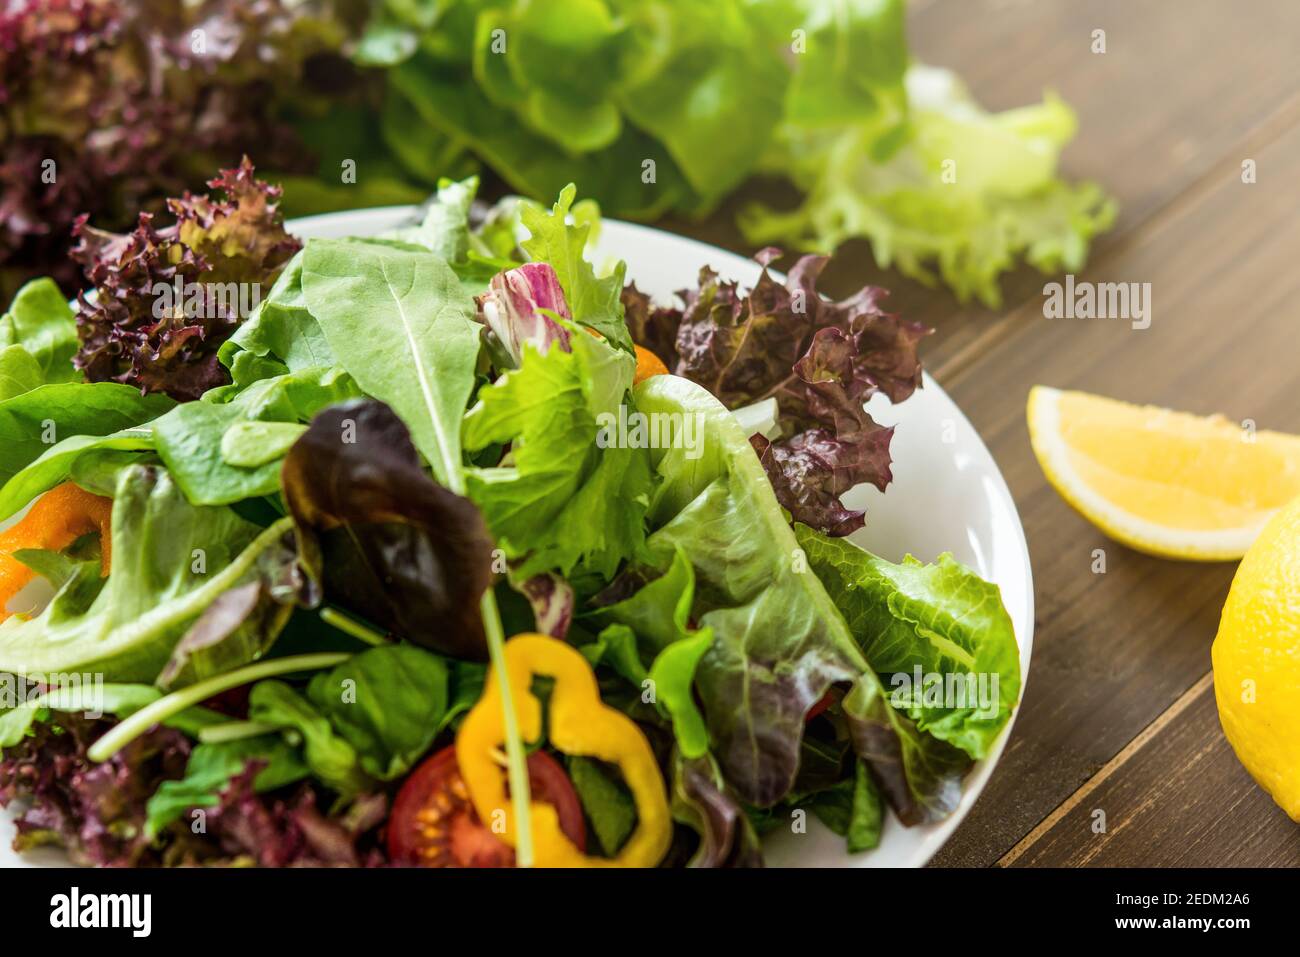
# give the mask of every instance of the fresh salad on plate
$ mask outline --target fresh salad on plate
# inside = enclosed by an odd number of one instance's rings
[[[417,221],[383,236],[299,240],[285,229],[272,188],[246,162],[211,181],[212,193],[172,199],[166,226],[144,213],[130,234],[105,233],[81,218],[72,255],[88,284],[72,303],[51,279],[23,286],[0,320],[0,801],[15,816],[17,850],[55,845],[77,863],[122,866],[754,866],[763,863],[763,835],[820,820],[855,854],[875,848],[884,829],[940,821],[957,807],[967,770],[993,750],[1020,697],[1018,642],[998,589],[950,557],[889,563],[848,540],[870,518],[841,500],[856,485],[889,485],[891,432],[864,410],[875,395],[903,403],[922,382],[918,345],[928,330],[888,312],[879,287],[836,301],[817,293],[824,257],[802,257],[783,279],[766,270],[750,289],[704,268],[672,301],[656,302],[625,281],[626,267],[585,258],[599,215],[568,186],[551,209],[524,200],[476,201],[476,180],[444,181]]]

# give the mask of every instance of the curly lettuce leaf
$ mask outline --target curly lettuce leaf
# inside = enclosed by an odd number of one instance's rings
[[[1057,176],[1059,155],[1076,131],[1075,115],[1063,101],[1049,93],[1041,104],[992,114],[980,108],[952,72],[915,64],[904,75],[908,122],[886,135],[873,124],[786,129],[783,148],[773,151],[770,165],[788,174],[806,195],[801,205],[788,212],[753,206],[743,212],[740,225],[751,242],[785,242],[800,248],[829,251],[855,236],[869,239],[877,262],[930,285],[941,279],[963,302],[975,297],[992,308],[1001,305],[999,277],[1023,259],[1042,272],[1076,271],[1084,266],[1090,240],[1113,224],[1117,207],[1095,183],[1068,183]]]
[[[893,429],[879,426],[863,407],[872,396],[882,392],[893,402],[903,401],[922,383],[917,344],[930,331],[918,323],[904,321],[880,307],[886,291],[868,286],[841,302],[822,298],[815,285],[827,259],[806,255],[795,264],[783,286],[765,269],[752,289],[744,293],[735,282],[723,282],[710,268],[701,269],[699,287],[681,292],[684,309],[653,309],[646,297],[630,287],[622,292],[630,325],[640,342],[656,343],[661,356],[675,363],[674,372],[701,384],[731,409],[776,399],[779,436],[753,435],[752,441],[780,502],[795,518],[832,535],[847,535],[864,524],[864,512],[845,508],[839,497],[859,483],[869,483],[883,491],[891,479],[889,447]],[[765,265],[776,252],[765,250],[756,258]]]
[[[512,575],[522,581],[542,572],[557,571],[566,578],[577,565],[609,579],[624,560],[641,552],[645,540],[644,518],[652,484],[647,450],[638,448],[599,447],[604,415],[615,416],[632,382],[635,364],[632,356],[589,335],[570,336],[570,351],[555,346],[544,353],[526,345],[522,365],[479,391],[477,404],[464,416],[464,446],[472,451],[513,442],[510,456],[502,466],[467,469],[468,495],[481,509],[498,544],[512,563]]]
[[[571,183],[564,187],[550,212],[529,204],[521,208],[521,220],[532,235],[520,245],[533,261],[548,263],[555,272],[574,322],[593,329],[619,348],[632,352],[632,342],[624,320],[621,298],[627,264],[620,260],[609,275],[598,277],[584,255],[592,225],[588,222],[568,223],[576,192],[575,186]]]
[[[80,241],[71,253],[96,291],[92,299],[80,293],[77,321],[80,346],[73,361],[90,382],[113,381],[131,385],[145,392],[163,392],[181,401],[192,400],[227,381],[217,350],[247,316],[241,314],[241,305],[252,301],[251,289],[270,285],[301,244],[284,230],[277,202],[281,190],[256,179],[247,157],[238,167],[222,171],[207,184],[222,197],[186,193],[167,204],[176,221],[169,227],[154,227],[151,214],[141,213],[135,231],[121,235],[95,229],[79,218],[75,232]]]
[[[946,553],[929,566],[909,557],[900,564],[890,563],[844,541],[829,538],[797,523],[794,529],[810,565],[837,604],[868,660],[895,690],[891,696],[923,732],[954,745],[975,759],[985,758],[1009,718],[1020,691],[1020,660],[1013,627],[997,586],[983,580]],[[952,701],[940,694],[928,677],[918,685],[913,676],[918,672],[924,676],[936,676],[953,687]]]

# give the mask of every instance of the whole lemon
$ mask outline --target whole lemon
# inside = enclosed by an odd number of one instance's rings
[[[1221,725],[1240,762],[1292,819],[1300,821],[1300,499],[1295,500],[1273,517],[1243,558],[1230,589],[1212,651],[1215,691]]]

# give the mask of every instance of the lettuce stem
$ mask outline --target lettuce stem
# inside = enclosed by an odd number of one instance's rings
[[[364,625],[330,606],[320,609],[319,616],[324,622],[334,628],[356,639],[372,646],[381,647],[394,643],[394,639],[387,635]]]
[[[261,661],[230,672],[212,677],[162,697],[122,720],[96,741],[87,751],[88,759],[97,762],[105,761],[154,725],[162,722],[184,710],[226,690],[266,678],[294,672],[319,670],[334,667],[352,656],[346,653],[315,653]]]
[[[255,737],[282,730],[281,726],[264,722],[248,720],[237,720],[226,723],[210,726],[199,730],[198,737],[200,742],[206,744],[215,744]]]
[[[510,685],[507,664],[504,653],[504,633],[493,589],[489,587],[484,593],[481,602],[481,614],[493,670],[497,680],[502,702],[508,780],[510,788],[516,829],[516,865],[527,869],[533,865],[533,852],[530,811],[531,801],[525,756]]]

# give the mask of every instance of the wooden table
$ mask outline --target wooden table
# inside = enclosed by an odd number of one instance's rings
[[[1153,302],[1151,328],[1134,331],[1127,322],[1044,319],[1042,277],[1026,269],[1004,282],[1005,306],[997,312],[966,305],[877,267],[862,242],[843,247],[828,274],[827,291],[842,296],[868,281],[890,287],[894,309],[936,327],[925,354],[927,366],[969,416],[1003,470],[1024,522],[1035,575],[1037,620],[1028,684],[1009,746],[973,812],[933,862],[938,865],[1300,865],[1300,829],[1256,786],[1236,760],[1217,723],[1209,650],[1235,565],[1181,563],[1146,557],[1110,541],[1068,507],[1047,484],[1030,451],[1024,413],[1027,391],[1035,382],[1256,422],[1258,427],[1300,433],[1300,2],[1286,0],[928,0],[910,9],[911,48],[920,60],[957,69],[986,107],[1002,109],[1037,100],[1044,88],[1055,88],[1079,113],[1080,133],[1063,160],[1068,176],[1100,181],[1122,204],[1117,227],[1098,241],[1080,280],[1150,282]],[[725,210],[705,223],[672,222],[669,227],[745,252]],[[1094,29],[1106,30],[1106,53],[1090,52]],[[1256,162],[1257,183],[1242,183],[1242,162]],[[1091,572],[1096,548],[1106,549],[1106,571]],[[1105,833],[1094,833],[1097,809],[1105,812]]]

